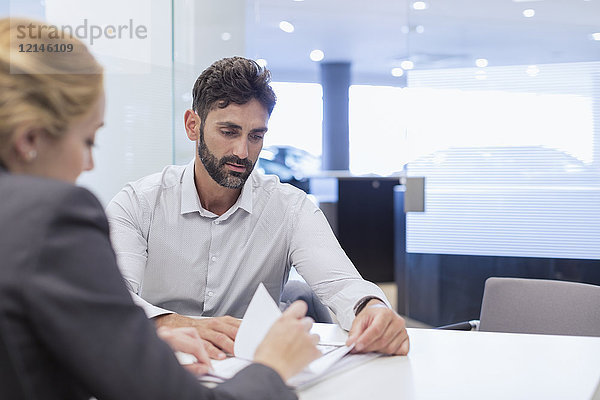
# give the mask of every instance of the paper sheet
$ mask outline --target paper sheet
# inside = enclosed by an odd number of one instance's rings
[[[261,343],[274,322],[281,316],[281,312],[276,304],[262,283],[260,283],[247,309],[238,331],[234,345],[234,353],[236,357],[242,358],[248,360],[252,360],[257,347]]]
[[[248,307],[238,331],[234,345],[234,357],[219,361],[212,361],[214,371],[213,376],[224,379],[229,379],[246,366],[250,364],[256,350],[275,321],[281,316],[281,312],[262,283],[257,289]],[[378,354],[362,354],[358,355],[348,354],[354,346],[342,346],[322,345],[318,348],[324,355],[311,363],[300,373],[288,380],[287,384],[296,387],[305,385],[319,380],[333,371],[340,370],[341,367],[347,368],[378,356]]]

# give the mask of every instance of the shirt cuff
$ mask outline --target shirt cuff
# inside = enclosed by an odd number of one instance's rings
[[[386,302],[380,298],[376,296],[365,296],[359,300],[353,308],[355,316],[359,314],[365,307],[369,301],[375,299],[381,301],[387,308]]]

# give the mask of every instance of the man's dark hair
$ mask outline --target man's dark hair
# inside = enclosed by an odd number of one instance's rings
[[[209,111],[219,108],[226,108],[231,102],[242,105],[253,99],[257,99],[266,109],[270,116],[275,105],[276,97],[270,85],[270,72],[252,60],[237,56],[219,60],[203,71],[194,84],[192,109],[200,116],[202,122],[204,122]]]

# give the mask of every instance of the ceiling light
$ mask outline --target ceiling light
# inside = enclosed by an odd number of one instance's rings
[[[221,39],[224,41],[228,41],[230,40],[232,36],[231,33],[227,32],[223,32],[221,35]]]
[[[596,41],[600,41],[600,32],[596,32],[591,34],[591,38]]]
[[[404,34],[408,34],[410,30],[409,26],[405,25],[404,24],[401,28],[401,32]]]
[[[404,70],[403,69],[399,67],[394,67],[396,68],[392,68],[391,72],[392,76],[396,77],[400,77],[404,74]]]
[[[539,67],[536,65],[529,65],[526,70],[527,75],[531,76],[529,77],[534,77],[538,75],[540,71]]]
[[[417,1],[413,3],[412,6],[414,10],[424,10],[427,8],[427,4],[423,1]]]
[[[406,60],[404,61],[402,61],[400,65],[404,70],[410,70],[414,68],[414,64],[412,61]]]
[[[478,58],[480,59],[476,59],[475,63],[477,67],[483,68],[484,67],[488,66],[488,60],[484,58]]]
[[[260,67],[265,68],[267,65],[267,61],[264,59],[260,58],[256,60],[256,62]]]
[[[425,30],[423,25],[417,25],[415,28],[415,32],[419,34],[422,34],[424,31]]]
[[[311,60],[316,62],[320,61],[324,59],[324,54],[322,50],[316,49],[314,50],[312,50],[310,54],[310,58]]]
[[[523,12],[523,16],[527,17],[525,18],[530,18],[534,16],[535,14],[535,10],[533,9],[525,9]]]
[[[279,28],[285,32],[287,33],[291,33],[294,32],[294,25],[287,21],[281,21],[279,24]]]

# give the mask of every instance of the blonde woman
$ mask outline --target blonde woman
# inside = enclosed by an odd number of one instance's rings
[[[119,273],[109,239],[106,217],[97,199],[88,191],[73,185],[80,173],[93,168],[92,149],[97,129],[103,125],[104,111],[103,70],[81,42],[68,36],[57,39],[45,30],[34,29],[40,36],[22,38],[23,26],[41,27],[42,23],[21,19],[1,19],[0,24],[0,344],[0,399],[87,399],[93,396],[102,399],[285,399],[297,397],[283,383],[320,354],[315,346],[318,337],[309,334],[311,322],[304,317],[307,305],[296,302],[273,327],[255,354],[255,362],[228,382],[213,389],[202,387],[193,375],[206,372],[211,365],[203,343],[194,330],[161,328],[158,334],[141,309],[134,305]],[[186,372],[177,362],[172,349],[194,354],[199,361]],[[24,52],[22,44],[42,46],[65,51]]]

